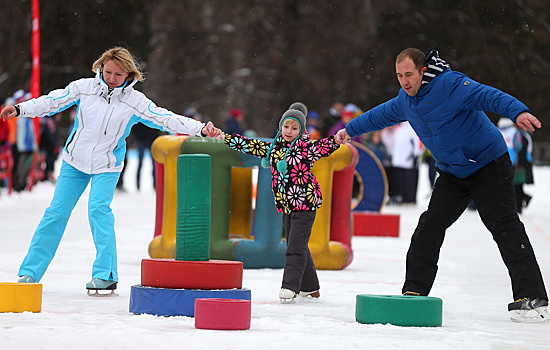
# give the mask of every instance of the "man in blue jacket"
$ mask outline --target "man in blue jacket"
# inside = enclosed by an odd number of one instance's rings
[[[436,181],[428,208],[421,216],[412,238],[406,261],[406,278],[402,292],[406,295],[428,295],[435,280],[440,249],[447,229],[461,216],[472,199],[475,203],[480,217],[493,236],[510,275],[514,300],[508,307],[511,319],[518,322],[549,322],[548,299],[541,273],[532,248],[522,223],[517,215],[512,166],[503,137],[497,128],[483,112],[489,111],[508,117],[524,130],[540,128],[541,124],[525,105],[515,98],[495,88],[478,83],[462,73],[452,71],[447,63],[439,57],[437,51],[432,51],[427,59],[423,52],[410,47],[396,57],[396,72],[401,87],[398,96],[364,113],[347,124],[345,128],[338,132],[337,137],[346,142],[352,137],[408,121],[436,161],[436,166],[440,175]],[[531,309],[537,312],[528,314]]]

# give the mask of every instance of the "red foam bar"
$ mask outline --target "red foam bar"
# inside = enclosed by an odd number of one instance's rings
[[[400,216],[397,214],[384,214],[368,212],[353,212],[353,236],[378,236],[399,237]]]

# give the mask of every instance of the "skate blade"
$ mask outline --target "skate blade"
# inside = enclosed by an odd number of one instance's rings
[[[550,322],[550,315],[547,307],[541,307],[536,309],[530,310],[518,310],[510,311],[510,318],[513,322],[522,323],[541,323]]]
[[[283,304],[292,304],[296,303],[296,298],[280,298],[280,303]]]
[[[119,295],[114,291],[116,290],[103,290],[91,289],[87,289],[87,295],[93,297],[115,297]]]

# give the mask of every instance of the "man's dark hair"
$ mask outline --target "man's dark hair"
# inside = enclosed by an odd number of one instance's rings
[[[399,63],[407,58],[410,58],[413,62],[417,70],[420,71],[426,66],[426,57],[424,53],[418,49],[414,48],[408,48],[404,50],[396,57],[396,63]]]

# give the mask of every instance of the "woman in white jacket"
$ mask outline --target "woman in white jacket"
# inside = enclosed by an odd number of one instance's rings
[[[171,132],[196,136],[218,136],[222,132],[210,123],[206,125],[190,118],[184,117],[157,106],[142,93],[133,89],[133,85],[145,78],[128,49],[117,47],[104,52],[91,68],[96,74],[95,78],[87,78],[73,81],[64,89],[55,90],[46,95],[12,106],[5,107],[0,114],[1,118],[8,119],[15,116],[24,117],[41,117],[54,114],[76,105],[78,109],[73,128],[64,147],[63,161],[52,201],[35,232],[27,254],[19,270],[19,282],[39,282],[53,258],[61,239],[72,210],[90,181],[91,185],[88,206],[89,221],[97,253],[93,266],[92,279],[85,287],[90,290],[114,290],[118,281],[116,243],[114,227],[114,216],[110,207],[118,179],[123,168],[126,149],[126,138],[129,134],[132,126],[139,122],[151,127]]]

